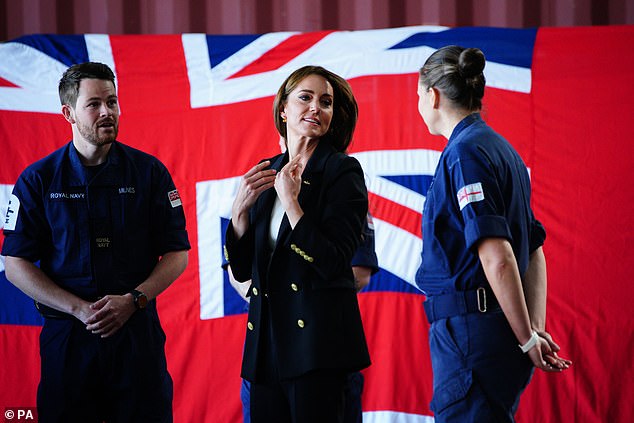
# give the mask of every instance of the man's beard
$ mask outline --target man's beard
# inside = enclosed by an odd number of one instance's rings
[[[77,128],[82,137],[89,143],[96,146],[101,146],[105,145],[110,144],[115,141],[118,134],[118,124],[113,121],[112,132],[107,134],[100,137],[98,134],[99,126],[96,126],[96,130],[84,124],[78,120],[77,124]]]

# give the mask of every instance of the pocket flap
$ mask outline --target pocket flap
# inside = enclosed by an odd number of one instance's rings
[[[430,405],[431,410],[435,413],[439,413],[446,408],[464,398],[468,392],[472,384],[472,371],[469,369],[463,369],[458,372],[447,380],[446,383],[435,390]]]

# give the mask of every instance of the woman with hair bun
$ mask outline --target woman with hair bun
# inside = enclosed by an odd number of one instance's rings
[[[423,239],[422,262],[416,276],[416,283],[426,295],[424,309],[430,325],[429,338],[433,372],[434,393],[431,403],[436,422],[513,422],[520,395],[530,380],[535,367],[547,372],[561,372],[570,366],[571,362],[558,356],[559,347],[545,329],[546,311],[546,265],[542,247],[546,235],[543,226],[535,218],[530,206],[530,181],[526,167],[519,155],[507,141],[488,126],[480,116],[485,86],[485,56],[479,49],[448,46],[433,52],[419,72],[418,109],[431,134],[443,136],[449,140],[442,154],[426,198],[423,214]]]

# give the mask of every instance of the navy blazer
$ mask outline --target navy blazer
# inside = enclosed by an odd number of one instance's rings
[[[370,360],[362,325],[350,262],[360,242],[362,230],[368,207],[367,193],[362,168],[356,159],[336,151],[328,144],[320,141],[302,174],[302,185],[298,200],[304,214],[293,230],[284,214],[275,247],[271,250],[269,238],[270,219],[276,191],[272,188],[262,193],[250,211],[250,227],[239,240],[235,239],[232,223],[228,227],[226,239],[226,252],[235,278],[240,281],[252,280],[249,311],[241,377],[251,381],[258,381],[258,370],[270,364],[263,360],[271,359],[271,355],[262,353],[263,349],[270,348],[272,336],[275,340],[273,345],[280,379],[297,377],[315,369],[337,369],[347,371],[355,371],[369,366]],[[288,162],[288,153],[272,157],[270,167],[279,170]]]

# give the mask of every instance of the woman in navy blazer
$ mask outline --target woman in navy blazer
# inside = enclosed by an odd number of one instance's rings
[[[344,79],[321,67],[307,66],[295,71],[286,79],[278,91],[273,108],[276,127],[287,144],[287,152],[258,163],[243,176],[232,210],[232,219],[227,230],[226,253],[237,281],[252,280],[242,373],[242,377],[252,382],[251,395],[251,422],[339,422],[342,418],[344,386],[347,374],[369,366],[370,361],[361,320],[350,261],[361,239],[361,234],[368,207],[367,193],[362,170],[357,160],[344,154],[352,138],[357,118],[357,105],[349,85]]]

